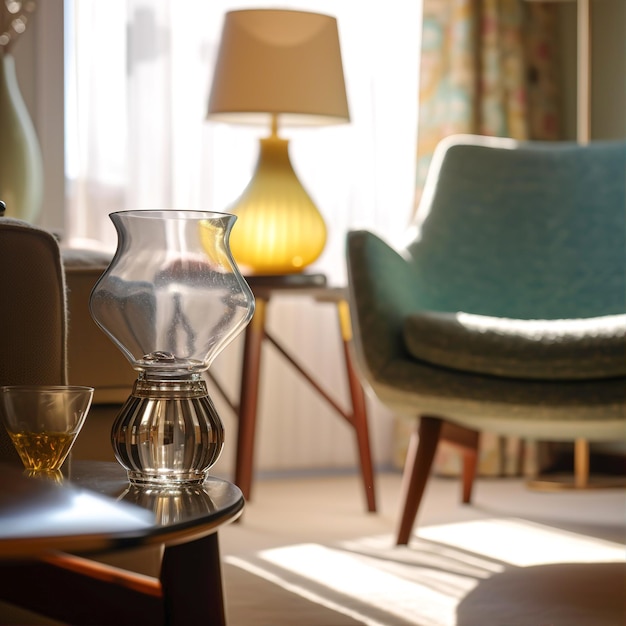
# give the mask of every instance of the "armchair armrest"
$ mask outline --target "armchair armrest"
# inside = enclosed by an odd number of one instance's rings
[[[355,328],[355,347],[363,372],[369,379],[382,371],[388,363],[398,358],[407,358],[407,353],[403,337],[403,320],[408,314],[421,308],[417,289],[414,288],[415,276],[412,266],[405,258],[379,237],[367,231],[353,231],[347,234],[347,258],[349,281],[349,297],[352,321]]]

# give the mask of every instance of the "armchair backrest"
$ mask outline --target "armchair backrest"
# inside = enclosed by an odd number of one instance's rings
[[[2,302],[0,309],[0,385],[36,384],[67,385],[65,287],[59,247],[54,237],[48,232],[16,219],[0,217],[0,291]],[[0,426],[0,458],[18,459],[4,428]]]
[[[422,304],[425,308],[444,311],[461,311],[505,317],[554,319],[591,317],[625,312],[626,308],[626,142],[597,142],[587,145],[565,142],[527,142],[472,136],[455,136],[441,143],[433,160],[418,215],[405,251],[412,265]]]

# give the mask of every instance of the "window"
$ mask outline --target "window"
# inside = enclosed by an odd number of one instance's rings
[[[267,7],[267,2],[220,0],[66,0],[66,173],[69,196],[65,234],[70,245],[114,248],[116,237],[107,215],[112,211],[136,208],[183,208],[225,211],[246,186],[257,156],[257,139],[269,129],[220,124],[204,119],[212,70],[225,11],[241,8]],[[327,248],[314,267],[328,274],[330,282],[344,283],[343,254],[345,232],[350,228],[369,227],[392,239],[404,229],[411,215],[415,169],[420,3],[403,0],[288,0],[280,7],[325,12],[338,18],[351,120],[346,126],[283,130],[282,136],[290,139],[290,151],[296,172],[324,215],[329,231]]]

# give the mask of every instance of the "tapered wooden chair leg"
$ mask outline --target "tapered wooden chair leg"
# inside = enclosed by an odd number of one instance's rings
[[[443,421],[440,438],[458,450],[462,455],[462,503],[470,503],[474,481],[477,472],[479,444],[480,436],[479,432],[451,422]]]
[[[442,422],[440,418],[426,417],[421,417],[418,426],[412,434],[407,455],[403,476],[402,497],[404,504],[396,540],[397,545],[407,545],[409,541],[412,530],[425,489],[441,433]]]
[[[462,492],[462,501],[465,505],[471,503],[472,493],[474,483],[477,472],[478,462],[478,444],[479,440],[478,433],[476,433],[476,444],[474,448],[469,448],[464,451],[463,456]]]
[[[585,439],[580,438],[575,441],[574,450],[575,487],[583,489],[589,486],[589,473],[590,469],[589,460],[589,442]]]

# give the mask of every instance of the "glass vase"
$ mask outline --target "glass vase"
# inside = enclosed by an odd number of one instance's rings
[[[96,284],[90,298],[90,310],[95,321],[124,354],[138,374],[133,390],[113,424],[111,436],[115,456],[126,470],[131,483],[149,485],[193,484],[203,482],[220,455],[224,444],[224,432],[221,420],[209,396],[202,374],[216,357],[246,326],[254,313],[254,297],[233,259],[229,247],[229,234],[237,217],[228,214],[174,210],[119,211],[110,215],[118,236],[118,247],[112,262]]]
[[[6,217],[12,217],[31,222],[35,221],[41,212],[43,193],[43,169],[41,152],[37,136],[19,87],[16,74],[15,60],[12,54],[3,52],[0,48],[0,134],[2,146],[0,150],[0,197],[6,204]]]

